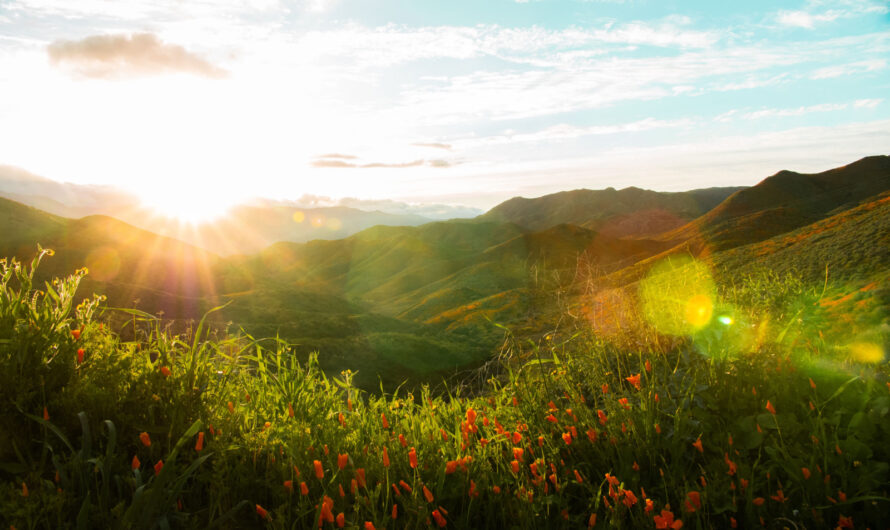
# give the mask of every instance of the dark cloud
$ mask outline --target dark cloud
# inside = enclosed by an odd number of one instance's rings
[[[451,150],[452,146],[450,144],[440,143],[414,143],[413,146],[424,147],[434,148],[447,150]]]
[[[152,75],[174,72],[183,72],[210,78],[222,78],[228,75],[226,71],[213,65],[179,45],[164,43],[151,33],[140,33],[131,35],[97,35],[74,41],[59,40],[52,43],[47,48],[50,60],[53,64],[70,68],[78,75],[93,78],[107,78]]]

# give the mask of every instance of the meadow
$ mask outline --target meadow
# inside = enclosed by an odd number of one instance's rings
[[[890,371],[883,354],[886,330],[852,344],[827,333],[832,285],[805,283],[796,275],[758,272],[713,284],[697,262],[673,262],[639,286],[636,324],[609,334],[594,331],[583,317],[539,337],[515,336],[506,327],[500,355],[467,379],[411,391],[369,392],[353,385],[354,372],[324,373],[316,355],[301,363],[287,341],[211,330],[204,319],[185,333],[174,334],[159,318],[134,310],[116,310],[129,330],[110,329],[103,298],[75,299],[84,269],[44,285],[33,284],[35,268],[52,253],[43,250],[29,265],[5,260],[0,267],[0,522],[6,528],[469,528],[884,528],[890,512]]]

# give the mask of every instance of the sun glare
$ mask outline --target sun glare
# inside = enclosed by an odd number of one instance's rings
[[[210,195],[205,192],[197,193],[182,192],[166,193],[157,195],[141,193],[140,198],[144,206],[148,208],[160,216],[177,219],[181,222],[195,225],[210,222],[224,216],[236,201],[231,199]]]

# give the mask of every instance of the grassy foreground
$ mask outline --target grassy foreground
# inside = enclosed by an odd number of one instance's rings
[[[126,343],[94,317],[102,304],[98,297],[75,306],[74,294],[84,271],[45,287],[30,284],[40,255],[30,267],[4,261],[0,265],[0,522],[7,528],[361,528],[751,528],[884,528],[890,508],[890,388],[884,356],[839,354],[779,301],[807,297],[805,290],[777,298],[774,284],[752,282],[735,298],[752,302],[732,317],[753,322],[758,313],[769,312],[775,324],[740,355],[729,355],[730,329],[704,327],[694,338],[640,341],[636,347],[620,347],[583,333],[516,344],[483,389],[470,393],[372,395],[353,388],[349,371],[336,378],[324,376],[314,358],[300,365],[286,343],[243,336],[214,337],[200,323],[186,336],[169,335],[150,315],[130,313],[139,339]]]

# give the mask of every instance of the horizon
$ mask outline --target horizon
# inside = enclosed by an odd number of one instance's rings
[[[248,7],[222,0],[199,4],[41,0],[15,0],[0,7],[0,90],[8,95],[0,105],[0,163],[59,182],[115,186],[172,215],[194,208],[194,195],[221,209],[248,196],[298,202],[302,197],[466,206],[484,211],[514,196],[535,197],[566,190],[637,187],[660,191],[751,185],[782,169],[806,173],[819,172],[882,152],[890,139],[890,110],[883,97],[890,78],[885,57],[890,48],[887,5],[867,0],[829,3],[817,0],[738,6],[688,5],[680,12],[653,2],[504,1],[471,8],[458,3],[446,10],[434,3],[379,2],[375,8],[343,0],[300,2],[265,1]]]

